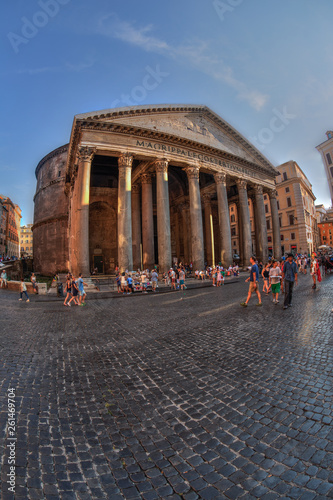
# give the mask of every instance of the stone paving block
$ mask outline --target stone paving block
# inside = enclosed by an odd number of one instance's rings
[[[246,286],[242,281],[220,289],[189,290],[183,301],[178,301],[176,293],[133,298],[123,300],[88,298],[85,311],[70,309],[64,322],[63,306],[55,299],[33,297],[29,309],[21,310],[10,291],[1,291],[3,362],[1,377],[5,384],[15,384],[18,422],[17,474],[18,498],[30,497],[87,499],[92,496],[96,498],[180,498],[257,498],[333,498],[332,374],[330,368],[331,318],[326,312],[331,305],[333,279],[324,279],[315,295],[310,292],[308,276],[301,276],[289,318],[264,296],[264,306],[260,311],[251,307],[239,310],[239,296],[246,295]],[[6,416],[0,412],[0,452],[6,449],[5,427]],[[222,304],[228,308],[217,315],[210,312]],[[303,321],[306,310],[312,311],[308,322]],[[128,304],[133,304],[132,314],[128,314]],[[294,326],[290,332],[290,317]]]

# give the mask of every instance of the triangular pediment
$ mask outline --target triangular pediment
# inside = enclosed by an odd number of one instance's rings
[[[79,120],[91,120],[106,123],[118,123],[124,125],[147,129],[156,132],[164,133],[205,145],[236,157],[261,166],[272,173],[274,169],[273,165],[250,143],[230,125],[205,106],[185,105],[162,105],[158,106],[140,106],[111,109],[92,113],[88,113],[75,116]]]

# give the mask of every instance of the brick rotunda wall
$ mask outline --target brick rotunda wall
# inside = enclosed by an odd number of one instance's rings
[[[68,199],[64,192],[65,184],[65,170],[68,148],[68,144],[53,151],[41,160],[36,169],[37,187],[34,199],[33,253],[34,259],[34,267],[35,271],[44,275],[50,275],[60,271],[64,271],[68,269]]]

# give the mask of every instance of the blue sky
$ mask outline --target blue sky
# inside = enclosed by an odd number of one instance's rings
[[[8,2],[0,20],[2,38],[1,49],[2,115],[0,169],[0,193],[11,197],[22,209],[23,223],[33,222],[33,199],[36,182],[34,172],[39,160],[50,151],[68,142],[74,114],[130,104],[177,103],[206,104],[257,146],[275,166],[294,159],[309,178],[318,203],[331,204],[322,160],[315,147],[326,139],[325,132],[333,129],[333,54],[331,43],[333,4],[332,0],[170,0],[163,2],[152,0],[13,0]],[[158,73],[155,82],[146,75]]]

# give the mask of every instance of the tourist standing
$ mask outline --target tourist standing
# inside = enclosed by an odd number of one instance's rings
[[[293,259],[294,259],[293,254],[289,253],[283,267],[282,276],[281,290],[285,295],[284,300],[284,304],[283,308],[286,309],[292,306],[292,302],[293,288],[295,283],[297,286],[298,279],[297,266]]]
[[[176,289],[176,275],[174,269],[171,268],[170,270],[171,284],[171,289],[177,290]]]
[[[38,294],[38,287],[35,274],[33,272],[31,276],[31,281],[33,288],[35,294]]]
[[[4,284],[5,289],[7,286],[7,275],[5,270],[3,270],[1,274],[1,281],[0,285],[1,289],[2,287],[3,282]]]
[[[248,295],[246,301],[239,304],[243,307],[247,307],[248,303],[251,298],[252,293],[256,293],[258,298],[258,302],[257,306],[262,306],[261,297],[259,289],[259,270],[258,266],[254,257],[250,258],[251,267],[250,272],[250,277],[244,281],[246,282],[250,282],[248,293]]]
[[[281,284],[280,285],[281,277],[281,270],[279,266],[279,262],[275,260],[274,260],[270,269],[269,274],[269,284],[271,288],[273,297],[273,303],[278,304],[279,302],[278,297],[280,292],[280,288]]]
[[[316,289],[317,276],[318,272],[319,266],[318,262],[316,258],[316,254],[314,252],[311,257],[310,269],[310,273],[312,277],[313,282],[312,289]]]
[[[158,279],[158,273],[157,273],[155,268],[152,272],[151,276],[152,286],[152,291],[155,292],[156,292],[157,285]]]
[[[185,287],[186,289],[185,282],[185,272],[183,268],[182,267],[179,271],[179,278],[180,290],[184,290]]]
[[[23,295],[24,293],[27,299],[26,302],[30,302],[29,297],[27,293],[27,288],[23,278],[21,278],[20,289],[20,296],[19,301],[23,301],[22,300]]]

